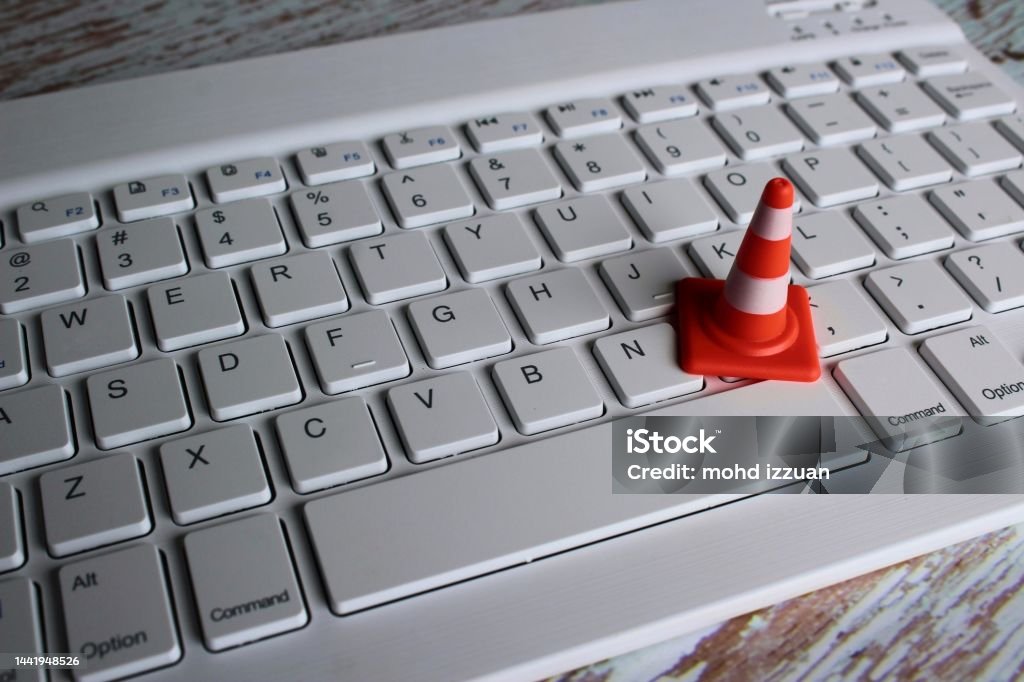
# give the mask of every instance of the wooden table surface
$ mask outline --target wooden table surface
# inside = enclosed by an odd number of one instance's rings
[[[920,680],[1024,679],[1024,530],[1024,526],[1004,530],[728,621],[718,626],[556,677],[561,682],[590,682],[706,680]],[[0,0],[0,100],[77,86],[334,43],[383,34],[586,3],[588,0],[432,0],[425,2],[334,0],[247,1],[153,0],[149,3],[102,0]],[[1024,3],[1019,0],[938,0],[980,49],[1024,83]]]

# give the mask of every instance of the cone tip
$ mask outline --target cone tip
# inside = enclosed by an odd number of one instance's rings
[[[791,208],[794,202],[794,191],[792,183],[787,179],[780,177],[775,177],[768,181],[765,186],[761,199],[762,203],[777,209],[784,209]]]

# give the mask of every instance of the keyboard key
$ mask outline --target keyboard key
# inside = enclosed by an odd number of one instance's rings
[[[617,134],[590,137],[584,141],[571,142],[567,141],[556,144],[554,150],[555,155],[566,174],[577,189],[584,192],[589,192],[602,190],[643,181],[646,177],[646,170],[635,153],[621,136]]]
[[[738,156],[742,159],[750,161],[802,150],[804,145],[803,137],[793,124],[788,121],[773,105],[755,107],[733,110],[726,114],[715,115],[712,119],[713,126]]]
[[[492,415],[475,380],[470,373],[456,372],[408,384],[389,390],[387,396],[388,406],[395,420],[409,459],[415,463],[421,463],[493,445],[499,441],[499,432]]]
[[[511,352],[512,348],[512,339],[486,291],[479,289],[461,291],[411,303],[408,309],[409,320],[429,366],[435,369],[441,369]]]
[[[267,334],[204,349],[198,353],[198,363],[211,415],[215,421],[225,421],[294,404],[302,400],[302,391],[295,373],[294,365],[285,340],[277,334]]]
[[[22,241],[27,244],[56,238],[69,236],[97,228],[100,224],[94,200],[90,193],[82,192],[39,200],[22,206],[17,209],[17,218]]]
[[[388,462],[372,418],[362,396],[328,402],[280,415],[275,423],[285,461],[294,489],[301,494],[382,474],[388,469]]]
[[[542,263],[540,255],[518,216],[511,213],[501,213],[466,223],[455,223],[447,226],[444,231],[445,241],[466,282],[477,283],[541,269]]]
[[[474,206],[452,167],[447,164],[387,175],[382,179],[382,188],[400,226],[404,228],[414,228],[440,222],[460,219],[474,214]]]
[[[189,533],[184,540],[184,547],[205,645],[212,651],[219,651],[303,627],[310,621],[280,521],[274,514],[262,514]]]
[[[906,132],[943,125],[946,117],[943,111],[914,83],[903,83],[894,85],[887,85],[861,90],[857,94],[857,101],[880,123],[888,130],[894,133]]]
[[[283,254],[288,250],[274,209],[267,199],[250,199],[220,207],[201,210],[195,213],[196,228],[207,264],[211,268],[222,268],[246,262]]]
[[[580,362],[571,348],[563,347],[500,362],[494,365],[492,372],[499,393],[517,429],[526,436],[600,417],[604,412],[604,405]]]
[[[888,54],[873,54],[858,55],[838,60],[833,63],[834,68],[847,83],[856,88],[892,83],[900,83],[906,75],[904,70],[897,61]]]
[[[142,673],[177,662],[182,655],[169,594],[167,579],[159,551],[152,545],[143,543],[120,551],[104,554],[61,566],[58,575],[68,648],[84,657],[84,668],[76,670],[76,679],[82,682],[102,682]]]
[[[715,231],[718,227],[718,216],[689,179],[675,179],[626,189],[622,195],[622,202],[632,218],[648,240],[656,244]]]
[[[715,77],[698,82],[696,88],[699,95],[713,110],[720,111],[768,103],[770,99],[770,94],[768,89],[755,74],[733,74],[728,76]]]
[[[443,290],[447,285],[447,279],[430,244],[423,233],[396,234],[379,240],[365,241],[353,245],[349,251],[352,264],[367,301],[373,305],[377,305]]]
[[[287,186],[279,165],[275,158],[263,157],[226,164],[208,169],[206,173],[211,195],[214,201],[218,203],[232,202],[244,199],[263,196],[285,191]]]
[[[113,187],[113,196],[119,219],[123,223],[143,220],[191,210],[196,206],[188,180],[182,174],[160,176],[121,184]]]
[[[1012,142],[1017,149],[1024,151],[1024,116],[1018,115],[1013,115],[998,119],[995,123],[995,127],[1004,137]]]
[[[561,186],[550,169],[537,150],[531,149],[520,149],[493,156],[484,156],[473,159],[469,165],[470,172],[489,205],[496,210],[504,210],[559,198],[563,195]]]
[[[96,244],[104,285],[108,290],[119,290],[184,275],[189,269],[183,250],[177,227],[171,218],[163,217],[145,220],[129,225],[110,228],[97,235]]]
[[[289,256],[253,266],[251,270],[253,285],[267,327],[278,327],[345,312],[349,307],[349,302],[334,261],[327,252],[313,252]]]
[[[967,62],[960,54],[953,50],[948,48],[928,46],[930,47],[906,49],[899,52],[897,56],[902,63],[915,75],[922,78],[964,72],[967,68]]]
[[[0,616],[0,641],[4,642],[4,647],[24,654],[44,654],[44,644],[38,590],[34,583],[27,578],[13,578],[0,582],[0,605],[2,609]],[[0,669],[0,678],[20,682],[25,681],[44,682],[49,678],[44,668]]]
[[[1014,100],[978,71],[935,77],[923,82],[926,91],[951,115],[960,120],[972,120],[993,116],[1014,113],[1016,106]]]
[[[876,352],[841,361],[833,372],[836,380],[888,450],[899,452],[957,435],[961,428],[961,419],[956,407],[939,391],[936,385],[906,349],[894,348]]]
[[[619,333],[599,339],[594,346],[594,355],[621,403],[631,409],[702,390],[704,386],[703,377],[686,373],[679,368],[677,343],[675,331],[670,324],[663,323]]]
[[[482,117],[469,122],[466,126],[467,136],[480,153],[490,153],[539,145],[545,140],[539,124],[532,114],[525,112],[513,112]]]
[[[1001,187],[1013,197],[1019,204],[1024,204],[1024,170],[1020,170],[1009,173],[1002,177],[1000,183]]]
[[[641,252],[629,254],[602,262],[598,269],[600,274],[626,318],[635,322],[647,320],[667,314],[674,304],[675,285],[678,280],[692,275],[670,248],[660,248]]]
[[[359,182],[342,182],[323,186],[315,190],[301,190],[291,194],[290,200],[298,228],[306,245],[315,248],[375,235],[383,232],[383,226],[364,185]]]
[[[323,393],[335,394],[405,377],[411,373],[410,364],[390,318],[384,311],[372,310],[308,326],[305,331],[306,341]]]
[[[687,93],[687,87],[680,85],[670,85],[631,91],[622,96],[622,102],[625,109],[636,122],[643,124],[696,115],[698,109],[695,99]]]
[[[507,287],[507,294],[511,305],[531,342],[538,345],[550,343],[606,329],[610,326],[610,317],[591,287],[582,271],[576,268],[546,272],[509,283]]]
[[[758,204],[765,184],[780,173],[772,164],[764,162],[740,166],[736,166],[712,172],[706,175],[704,181],[706,187],[733,221],[745,226],[749,223]],[[800,197],[794,197],[793,213],[800,211]]]
[[[861,348],[886,342],[888,335],[886,324],[849,280],[835,280],[807,288],[819,353],[822,358],[829,357]]]
[[[87,292],[81,272],[78,249],[72,240],[60,240],[17,250],[5,250],[0,258],[0,313],[9,315],[18,313],[34,308],[52,305],[83,297]]]
[[[958,170],[968,176],[974,176],[1018,168],[1022,161],[1022,155],[1001,136],[986,122],[976,122],[947,127],[928,133],[928,139]]]
[[[538,208],[535,214],[538,225],[558,258],[565,262],[573,262],[627,250],[632,246],[632,238],[605,196],[575,198],[555,204],[548,204]]]
[[[17,569],[25,563],[26,554],[22,530],[21,505],[18,492],[10,484],[0,481],[0,573]],[[0,632],[2,632],[2,623],[3,613],[0,611]]]
[[[948,256],[945,261],[945,266],[958,282],[985,311],[992,313],[997,313],[1024,305],[1024,252],[999,243],[956,252]]]
[[[0,319],[0,390],[6,390],[23,385],[29,381],[29,373],[25,345],[25,333],[19,322],[14,319]]]
[[[622,127],[622,119],[617,109],[609,99],[581,99],[547,108],[546,116],[556,134],[563,138],[576,138],[599,133],[615,131]]]
[[[128,304],[123,296],[116,295],[94,299],[75,305],[49,309],[43,312],[40,318],[47,368],[52,376],[59,377],[133,360],[138,357],[140,352],[135,340],[134,326]]]
[[[843,211],[831,211],[807,215],[801,214],[795,218],[792,239],[792,259],[809,278],[818,279],[871,266],[875,263],[875,252],[870,242]]]
[[[670,176],[724,166],[727,159],[724,147],[700,119],[695,118],[642,126],[636,130],[636,142],[660,173]]]
[[[226,273],[208,273],[187,278],[168,285],[155,286],[146,290],[157,343],[160,349],[166,352],[236,336],[244,333],[245,327],[231,279]]]
[[[789,65],[769,70],[767,76],[769,84],[781,95],[786,98],[796,98],[833,93],[837,91],[839,86],[839,81],[825,64],[812,62],[803,64]]]
[[[878,126],[845,94],[835,94],[797,101],[787,105],[787,111],[792,118],[815,143],[821,146],[830,146],[874,138]]]
[[[296,154],[296,162],[304,183],[308,185],[318,185],[372,175],[375,171],[375,164],[367,147],[362,141],[344,141],[302,150]]]
[[[75,453],[75,443],[67,395],[61,387],[51,384],[27,389],[19,392],[0,394],[0,476],[27,468],[40,466],[69,458]]]
[[[450,129],[444,126],[431,126],[383,136],[382,144],[392,166],[397,169],[403,169],[457,159],[462,155],[459,143]]]
[[[744,234],[744,230],[733,230],[728,232],[720,233],[701,239],[695,240],[690,243],[689,252],[694,261],[706,277],[717,279],[725,279],[733,263]]]
[[[902,331],[907,334],[914,334],[967,320],[973,315],[970,301],[938,265],[929,261],[919,261],[871,272],[866,278],[865,285],[867,289]]]
[[[100,449],[108,450],[178,432],[188,429],[192,422],[186,403],[177,365],[171,359],[157,359],[93,375],[86,380],[96,442]]]
[[[817,150],[783,159],[783,168],[818,207],[828,207],[877,196],[879,189],[878,182],[850,150],[838,148]]]
[[[879,177],[892,189],[899,192],[951,181],[952,171],[948,163],[930,146],[918,136],[897,136],[863,143],[858,149],[858,154]]]
[[[187,438],[164,443],[160,448],[160,456],[171,512],[175,522],[182,525],[194,523],[267,503],[272,497],[257,443],[251,427],[244,423]]]
[[[1018,204],[992,180],[979,180],[937,188],[929,192],[930,200],[956,229],[968,239],[972,241],[980,241],[1010,234],[1024,230],[1024,209]]]
[[[854,207],[853,216],[875,242],[891,259],[903,259],[951,247],[954,242],[953,232],[937,212],[920,197],[915,195],[888,197]]]

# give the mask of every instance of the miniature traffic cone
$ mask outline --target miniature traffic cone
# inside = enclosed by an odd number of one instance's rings
[[[678,282],[676,293],[680,366],[690,374],[812,382],[819,378],[820,370],[808,294],[803,287],[790,284],[790,246],[792,230],[793,185],[785,178],[774,178],[767,183],[726,280],[687,278]]]

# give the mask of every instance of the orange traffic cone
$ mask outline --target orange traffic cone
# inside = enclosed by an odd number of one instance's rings
[[[687,278],[678,283],[676,292],[680,365],[687,373],[695,374],[811,382],[819,379],[820,371],[808,295],[803,287],[789,284],[790,245],[792,232],[793,185],[785,178],[774,178],[767,183],[726,280]]]

